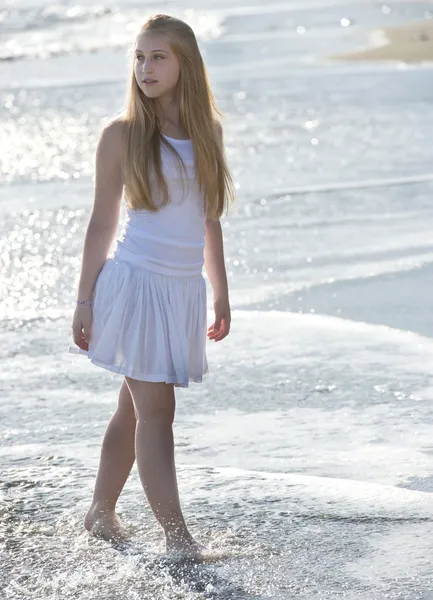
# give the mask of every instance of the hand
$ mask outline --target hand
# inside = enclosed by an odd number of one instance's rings
[[[220,341],[226,337],[230,331],[231,315],[230,306],[228,298],[214,300],[214,305],[215,319],[213,324],[208,329],[207,335],[210,340],[214,340],[215,342]]]
[[[78,305],[75,310],[72,327],[74,343],[82,349],[88,352],[88,344],[90,340],[90,334],[93,314],[92,311],[92,307],[87,305]]]

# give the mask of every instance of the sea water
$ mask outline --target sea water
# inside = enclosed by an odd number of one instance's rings
[[[431,2],[319,0],[168,2],[51,3],[7,0],[0,10],[0,392],[0,597],[8,599],[216,599],[255,600],[270,599],[431,600],[433,536],[432,471],[433,328],[430,283],[433,275],[432,72],[428,65],[333,62],[330,55],[366,47],[375,28],[430,18]],[[158,11],[186,19],[195,30],[223,116],[226,152],[236,185],[237,201],[234,213],[222,220],[232,313],[232,332],[222,343],[207,343],[210,372],[203,383],[178,391],[175,426],[176,458],[181,500],[191,531],[214,551],[215,560],[197,565],[173,565],[163,561],[163,536],[146,502],[135,465],[118,504],[119,514],[131,529],[131,547],[122,550],[88,536],[81,523],[90,502],[104,430],[115,408],[121,378],[67,352],[85,232],[92,206],[95,145],[104,122],[122,107],[126,91],[127,47],[141,22]],[[209,325],[212,321],[212,291],[208,283]]]

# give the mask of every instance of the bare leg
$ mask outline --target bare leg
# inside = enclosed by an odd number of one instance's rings
[[[125,377],[128,386],[131,392],[137,416],[135,443],[137,463],[140,479],[150,505],[165,534],[167,551],[173,550],[196,555],[202,548],[193,538],[187,528],[180,505],[174,459],[174,445],[172,424],[174,420],[175,408],[174,386],[171,384],[140,381]]]
[[[131,395],[124,379],[119,392],[118,406],[109,423],[102,444],[99,467],[96,479],[92,503],[84,520],[84,527],[96,535],[109,539],[124,537],[121,527],[121,522],[115,512],[115,506],[129,475],[135,460],[135,439],[136,417]]]

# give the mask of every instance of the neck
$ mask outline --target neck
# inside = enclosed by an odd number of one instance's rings
[[[162,96],[162,97],[156,99],[156,105],[155,109],[156,115],[160,123],[161,130],[167,126],[171,126],[175,128],[180,128],[180,111],[179,106],[172,96],[170,97],[166,97]]]

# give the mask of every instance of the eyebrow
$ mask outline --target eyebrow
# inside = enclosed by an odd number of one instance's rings
[[[154,50],[149,51],[152,52],[163,52],[167,53],[167,51],[160,49],[156,49]],[[140,50],[136,49],[138,50],[134,51],[138,54],[138,53],[143,54],[144,54],[144,52]]]

